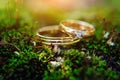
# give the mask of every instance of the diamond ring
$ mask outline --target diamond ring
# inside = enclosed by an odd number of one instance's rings
[[[61,21],[60,24],[60,28],[66,32],[74,37],[78,38],[82,38],[92,36],[93,35],[95,30],[94,26],[86,22],[77,20],[63,20],[65,21]]]

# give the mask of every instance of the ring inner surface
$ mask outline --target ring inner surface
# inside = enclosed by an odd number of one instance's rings
[[[48,37],[69,37],[69,35],[68,34],[63,32],[64,31],[58,30],[48,30],[44,31],[38,32],[40,35]]]

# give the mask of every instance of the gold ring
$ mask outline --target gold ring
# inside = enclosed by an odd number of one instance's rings
[[[64,20],[60,22],[60,28],[66,32],[74,37],[79,38],[88,37],[94,35],[94,33],[95,29],[93,25],[83,21],[75,20]]]
[[[59,25],[54,25],[52,26],[47,26],[40,28],[37,32],[37,36],[39,36],[43,44],[52,45],[50,44],[55,45],[67,45],[75,43],[81,40],[79,38],[71,37],[72,36],[68,34],[62,30],[61,30]]]

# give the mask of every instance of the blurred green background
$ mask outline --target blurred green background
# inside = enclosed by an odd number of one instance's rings
[[[22,29],[23,27],[23,31],[25,28],[29,28],[31,30],[32,27],[32,30],[35,30],[42,26],[50,25],[54,25],[59,24],[60,21],[66,19],[77,19],[91,22],[94,24],[94,21],[91,20],[96,20],[96,18],[105,18],[109,20],[113,19],[113,23],[115,22],[116,24],[116,20],[119,21],[118,15],[120,10],[119,7],[119,5],[120,1],[118,0],[34,0],[1,0],[0,3],[0,31],[2,31],[6,29],[12,29],[10,28],[18,29]],[[95,21],[95,25],[96,23]],[[116,16],[113,16],[114,15]]]

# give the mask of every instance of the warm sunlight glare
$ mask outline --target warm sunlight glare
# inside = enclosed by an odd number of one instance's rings
[[[97,2],[101,0],[26,0],[26,3],[29,8],[35,10],[35,11],[48,9],[52,9],[67,10],[74,10],[80,8],[84,8],[88,7],[92,5],[96,5]]]

